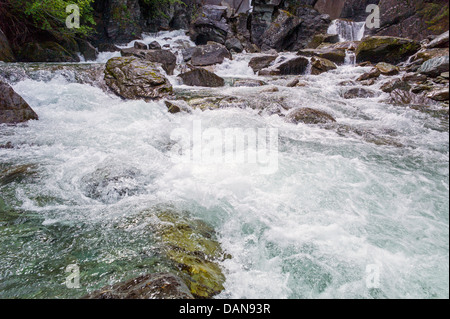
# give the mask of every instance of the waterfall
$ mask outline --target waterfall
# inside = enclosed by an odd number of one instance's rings
[[[357,22],[345,20],[337,19],[333,20],[327,32],[329,34],[338,34],[341,42],[348,41],[359,41],[363,38],[365,30],[365,22]]]

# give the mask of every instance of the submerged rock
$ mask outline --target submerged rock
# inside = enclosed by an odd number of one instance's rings
[[[267,83],[263,81],[259,80],[251,79],[241,79],[234,81],[232,85],[234,87],[257,87],[267,85]]]
[[[373,91],[368,89],[362,88],[352,88],[345,91],[341,94],[342,97],[346,99],[363,98],[371,98],[376,96],[376,93]]]
[[[183,84],[191,86],[216,87],[220,87],[225,85],[224,79],[211,72],[206,70],[202,68],[197,68],[190,71],[180,74],[179,77],[183,80]]]
[[[82,299],[194,299],[188,288],[181,278],[171,273],[156,273],[141,276],[132,279],[125,282],[105,287],[86,296],[82,297]]]
[[[296,124],[300,123],[311,124],[323,124],[335,122],[337,121],[330,115],[328,113],[310,108],[301,108],[292,111],[286,115],[286,121],[292,123]]]
[[[37,120],[38,116],[24,99],[14,91],[14,89],[8,84],[0,81],[0,124],[4,123],[13,124],[23,122],[30,120]]]
[[[131,99],[146,99],[146,100],[162,98],[172,93],[172,86],[167,78],[166,79],[159,69],[160,65],[155,63],[142,60],[135,57],[119,57],[110,59],[106,64],[105,73],[105,82],[116,94],[124,98]]]
[[[358,63],[368,61],[374,63],[383,62],[396,64],[405,60],[410,56],[417,52],[420,48],[420,44],[418,42],[408,39],[395,37],[379,36],[365,37],[358,46],[356,50],[356,62]]]

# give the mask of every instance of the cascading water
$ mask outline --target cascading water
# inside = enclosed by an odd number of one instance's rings
[[[386,94],[382,93],[372,98],[347,100],[341,97],[344,84],[370,69],[340,66],[335,70],[315,76],[303,76],[303,87],[286,87],[287,78],[261,78],[277,88],[278,92],[264,93],[264,87],[189,88],[194,93],[252,98],[254,102],[282,100],[293,107],[310,107],[330,113],[342,127],[339,131],[306,124],[293,125],[277,115],[259,114],[256,110],[233,108],[170,114],[163,102],[125,101],[86,84],[78,84],[54,74],[53,78],[29,79],[14,82],[13,87],[38,113],[40,119],[20,126],[0,126],[0,144],[14,147],[0,147],[0,171],[25,171],[24,177],[15,172],[0,178],[0,298],[75,298],[93,290],[143,273],[164,271],[147,225],[153,222],[142,215],[142,211],[158,204],[169,204],[181,211],[185,210],[214,227],[224,250],[233,257],[221,262],[226,278],[225,289],[217,298],[420,298],[449,298],[449,146],[448,121],[416,110],[385,104]],[[191,131],[193,121],[201,121],[203,128],[279,128],[278,170],[269,176],[240,165],[200,165],[171,162],[168,154],[173,142],[170,138],[172,130],[181,128]],[[218,74],[225,77],[256,77],[247,66],[252,54],[240,54],[216,67]],[[78,264],[81,272],[81,289],[68,289],[63,284],[67,275],[64,271],[68,264]],[[146,43],[152,40],[167,41],[174,49],[177,36],[188,42],[182,33],[143,38]],[[377,269],[380,280],[378,286],[368,286],[367,269]],[[171,76],[175,89],[188,89]],[[363,139],[369,132],[377,138],[376,143]],[[364,134],[344,134],[351,126]],[[210,140],[203,146],[212,150],[216,145]]]
[[[337,19],[333,20],[328,29],[327,34],[338,34],[340,42],[355,41],[360,41],[364,37],[365,29],[365,22],[357,22],[345,20]],[[356,61],[356,57],[353,50],[346,50],[345,65],[355,65]]]
[[[328,29],[327,34],[338,34],[341,42],[348,41],[359,41],[363,38],[365,30],[365,22],[357,22],[345,20],[337,19],[333,20]]]

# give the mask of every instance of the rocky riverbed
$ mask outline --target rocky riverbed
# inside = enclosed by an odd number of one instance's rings
[[[242,14],[229,18],[226,7],[203,6],[203,14],[189,23],[189,29],[146,34],[128,43],[86,48],[80,62],[46,63],[0,62],[0,269],[0,296],[7,298],[337,298],[448,298],[448,268],[449,32],[425,40],[365,34],[361,24],[335,19],[310,7],[297,10],[318,23],[306,33],[297,32],[305,26],[301,19],[270,1],[265,9],[280,12],[270,21],[257,9],[248,35]],[[194,132],[199,122],[203,129],[277,129],[276,170],[264,175],[254,163],[174,161],[174,131]],[[81,289],[69,289],[64,284],[66,267],[73,263],[81,269]],[[366,288],[366,265],[375,265],[382,271],[380,287]],[[225,135],[222,140],[202,139],[203,152],[211,152],[234,141]],[[245,153],[253,150],[250,143],[244,145]],[[343,32],[333,34],[338,24]]]

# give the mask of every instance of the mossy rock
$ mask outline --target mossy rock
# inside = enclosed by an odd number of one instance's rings
[[[74,54],[70,52],[61,45],[55,42],[51,41],[47,41],[42,43],[34,42],[30,42],[24,45],[20,51],[18,55],[19,60],[25,62],[80,62],[79,57]]]
[[[162,250],[173,263],[179,276],[184,279],[192,294],[198,298],[209,298],[221,292],[224,288],[225,277],[218,262],[230,257],[225,254],[216,238],[215,230],[212,227],[200,220],[193,219],[186,213],[180,213],[167,208],[166,210],[156,210],[155,215],[159,221],[154,227],[154,231],[161,241],[162,245]]]
[[[416,41],[404,38],[381,36],[372,36],[364,39],[358,46],[356,52],[356,59],[357,63],[368,61],[374,63],[384,62],[394,64],[396,64],[405,60],[410,56],[417,52],[420,48],[420,44]]]

